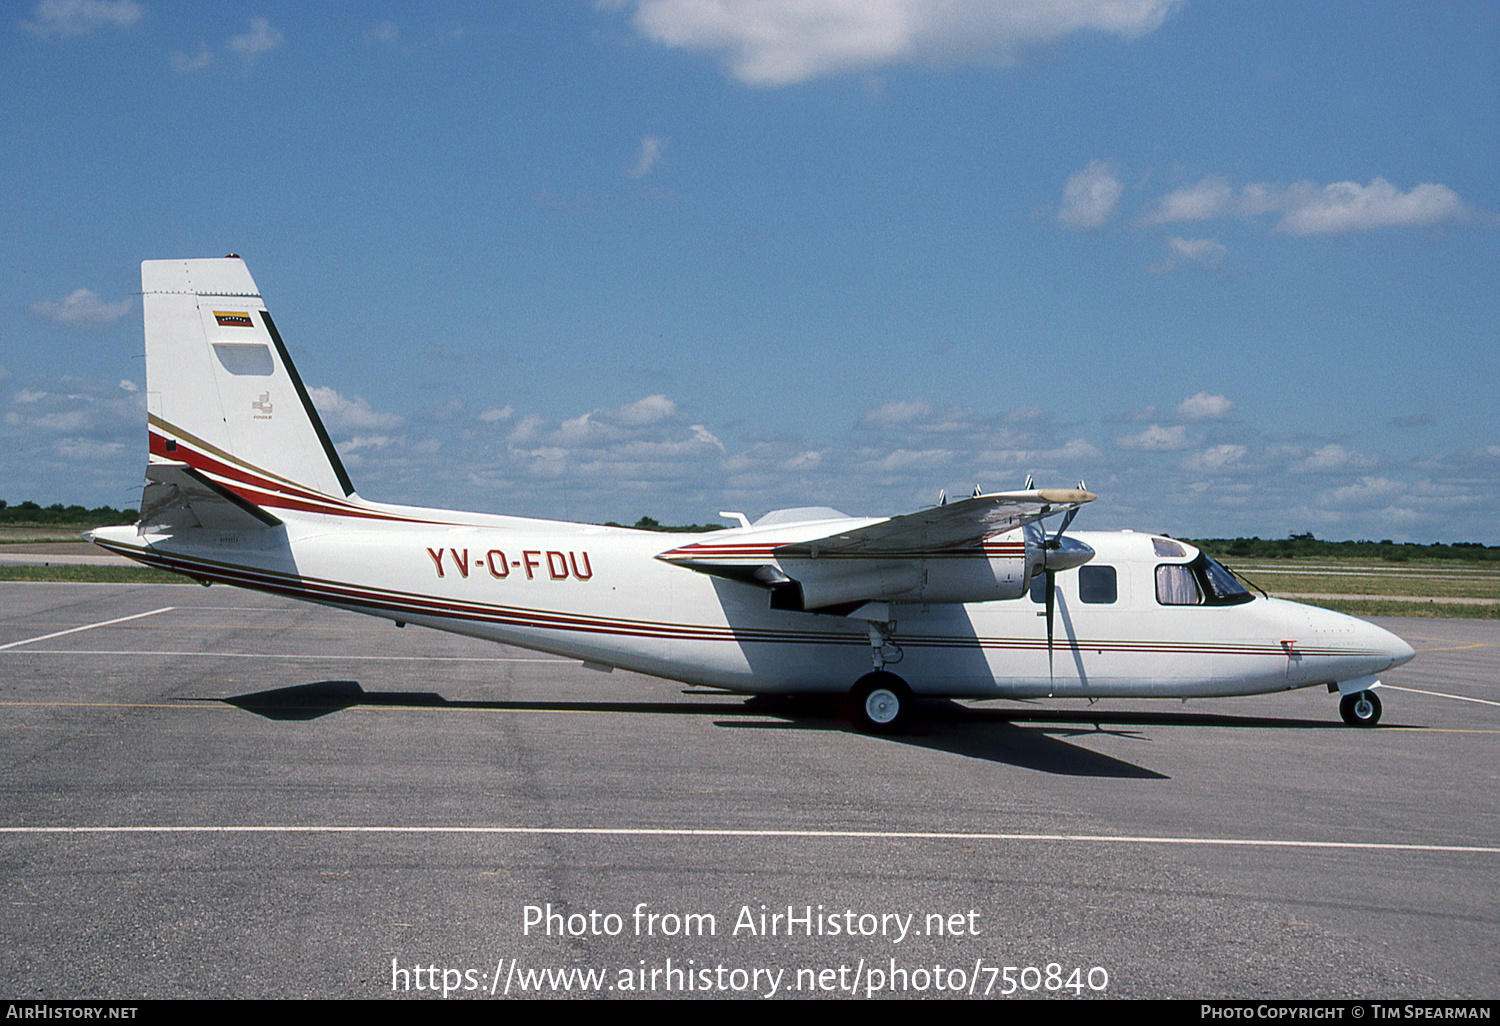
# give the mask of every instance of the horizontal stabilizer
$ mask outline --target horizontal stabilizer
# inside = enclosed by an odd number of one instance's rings
[[[249,530],[278,525],[283,522],[267,511],[250,503],[223,486],[219,485],[185,463],[158,462],[149,465],[146,472],[147,482],[143,491],[140,526],[145,530],[164,533],[197,527],[219,530]]]

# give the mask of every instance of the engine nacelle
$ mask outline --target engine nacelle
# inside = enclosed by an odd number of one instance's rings
[[[1040,565],[1040,549],[1033,558],[1032,548],[1019,532],[1009,532],[976,546],[910,555],[850,556],[834,554],[813,558],[780,559],[779,568],[800,590],[800,604],[788,596],[775,604],[783,607],[822,610],[866,602],[923,603],[974,603],[1018,598],[1028,591],[1031,565]]]

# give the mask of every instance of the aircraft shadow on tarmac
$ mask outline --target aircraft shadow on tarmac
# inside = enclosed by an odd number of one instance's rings
[[[1174,712],[1138,712],[1070,711],[1029,707],[975,708],[942,699],[919,702],[917,717],[907,733],[879,738],[885,741],[1061,775],[1150,779],[1168,779],[1162,774],[1065,740],[1105,735],[1149,742],[1140,727],[1183,726],[1252,729],[1347,729],[1340,724],[1297,719]],[[433,708],[464,710],[600,712],[717,717],[715,727],[852,732],[840,698],[813,696],[743,696],[697,691],[687,693],[723,695],[724,702],[540,701],[454,701],[432,692],[368,692],[355,680],[329,680],[217,699],[270,720],[308,721],[352,707]]]

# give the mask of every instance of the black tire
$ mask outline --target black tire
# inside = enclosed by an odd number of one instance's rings
[[[900,733],[908,724],[912,715],[913,696],[905,681],[897,675],[882,670],[865,675],[857,681],[851,693],[853,704],[853,718],[858,729],[867,733],[884,734]]]
[[[1372,689],[1345,695],[1340,702],[1340,714],[1345,723],[1352,726],[1373,727],[1380,721],[1382,710],[1381,701]]]

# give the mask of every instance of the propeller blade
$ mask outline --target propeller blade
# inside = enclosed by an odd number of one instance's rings
[[[1052,679],[1053,675],[1054,612],[1055,608],[1055,571],[1047,570],[1045,574],[1045,612],[1049,669],[1049,683]]]
[[[1080,507],[1074,506],[1065,513],[1061,524],[1051,540],[1051,547],[1057,547],[1059,540],[1070,524],[1076,515]]]

